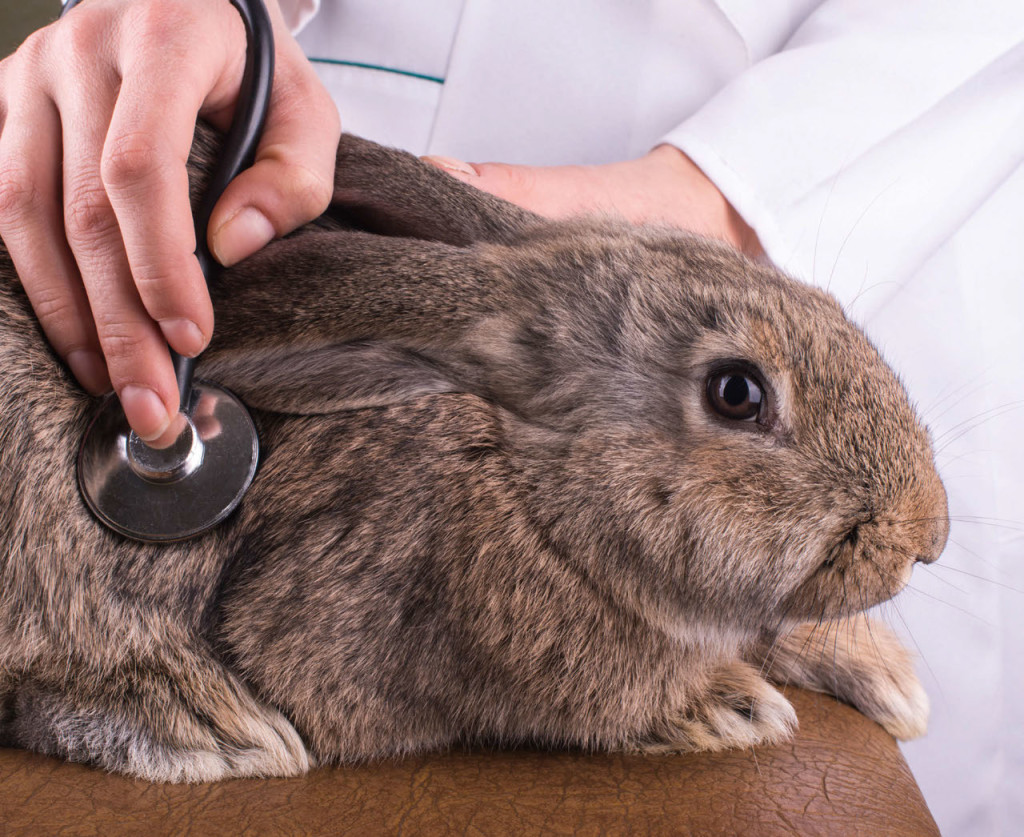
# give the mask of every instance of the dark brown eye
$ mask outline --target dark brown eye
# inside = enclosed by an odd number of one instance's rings
[[[727,369],[710,375],[707,390],[709,404],[714,411],[726,419],[749,422],[755,421],[760,417],[764,404],[763,390],[759,382],[750,374],[745,371],[736,369]]]

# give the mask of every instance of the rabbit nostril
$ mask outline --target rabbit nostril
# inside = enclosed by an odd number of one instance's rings
[[[939,557],[945,545],[945,540],[943,539],[936,547],[915,556],[915,563],[930,564],[935,562]]]
[[[926,522],[928,528],[919,534],[914,557],[914,563],[931,564],[938,560],[944,550],[948,539],[949,527],[948,517],[944,513]]]

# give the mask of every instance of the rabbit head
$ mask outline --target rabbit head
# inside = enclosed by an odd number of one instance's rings
[[[457,378],[475,380],[476,390],[507,409],[509,434],[522,449],[522,469],[539,491],[535,513],[563,538],[566,548],[591,556],[589,571],[628,594],[717,621],[753,625],[785,619],[822,618],[863,610],[896,594],[907,582],[913,562],[937,559],[947,535],[946,495],[932,462],[930,440],[896,376],[832,298],[720,246],[674,233],[577,223],[546,228],[514,251],[495,247],[488,259],[524,284],[517,303],[482,319],[468,332],[463,349],[476,377],[456,361]]]

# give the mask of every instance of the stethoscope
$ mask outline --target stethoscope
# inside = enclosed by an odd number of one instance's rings
[[[259,451],[257,430],[245,406],[230,392],[207,382],[193,380],[195,360],[171,351],[185,424],[175,443],[162,450],[149,447],[131,431],[116,395],[108,395],[86,431],[79,450],[77,470],[80,493],[93,514],[105,525],[127,537],[146,542],[178,541],[201,534],[224,520],[239,504],[255,475]],[[231,0],[243,19],[247,37],[247,58],[234,119],[223,145],[221,155],[195,217],[197,257],[208,285],[219,269],[207,246],[207,226],[215,204],[231,180],[252,164],[269,103],[274,66],[274,48],[270,19],[261,0]],[[66,14],[80,0],[68,0],[60,14]]]

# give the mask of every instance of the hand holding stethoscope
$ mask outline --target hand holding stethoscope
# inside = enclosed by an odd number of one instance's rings
[[[58,22],[32,35],[16,53],[0,64],[0,231],[49,340],[83,386],[95,395],[113,388],[119,394],[131,426],[146,440],[166,435],[178,408],[178,387],[166,346],[189,357],[204,349],[213,330],[213,314],[203,277],[194,255],[195,238],[184,167],[198,114],[226,130],[237,99],[245,52],[245,33],[239,15],[227,0],[85,0]],[[339,128],[335,109],[285,25],[275,0],[267,0],[275,41],[276,73],[268,117],[255,166],[232,182],[210,217],[212,250],[220,261],[232,263],[322,212],[329,200]]]

